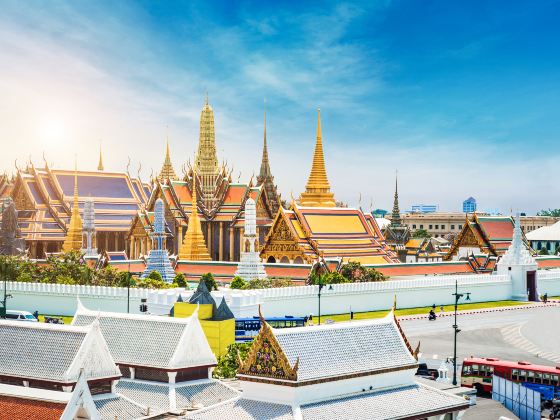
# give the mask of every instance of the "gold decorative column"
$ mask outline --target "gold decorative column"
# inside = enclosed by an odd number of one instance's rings
[[[224,249],[223,226],[223,222],[219,222],[218,224],[219,230],[219,260],[222,261],[224,260],[223,255],[224,257]]]

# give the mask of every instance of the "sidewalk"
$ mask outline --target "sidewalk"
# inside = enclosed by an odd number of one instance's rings
[[[550,300],[545,304],[542,302],[528,302],[530,303],[514,306],[509,306],[488,308],[472,310],[462,310],[457,311],[457,315],[471,315],[495,312],[512,311],[518,310],[550,307],[555,306],[560,306],[560,301],[556,300]],[[399,321],[403,321],[427,319],[428,314],[398,316]],[[454,316],[454,312],[452,311],[439,312],[437,307],[436,312],[437,317],[447,317]]]

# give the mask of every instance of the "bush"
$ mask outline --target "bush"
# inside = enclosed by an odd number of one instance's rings
[[[412,235],[413,238],[431,238],[431,236],[426,229],[418,229],[414,231]]]
[[[538,253],[540,255],[549,255],[549,253],[546,247],[544,247],[540,249]]]
[[[154,270],[149,274],[147,278],[157,281],[163,281],[163,279],[160,273],[159,272]]]
[[[352,282],[368,282],[383,281],[387,280],[387,277],[373,268],[368,268],[363,266],[358,262],[350,262],[345,264],[340,271],[341,274]]]
[[[276,278],[271,278],[271,286],[269,287],[277,288],[286,287],[290,287],[294,286],[294,284],[291,278],[283,277],[274,277]]]
[[[246,283],[244,279],[238,276],[235,276],[231,282],[230,284],[230,288],[233,289],[243,289],[246,285]]]
[[[136,283],[136,287],[142,288],[159,289],[163,289],[172,287],[172,285],[162,280],[155,279],[148,276],[147,278],[138,280]]]
[[[231,378],[235,377],[239,368],[237,354],[239,353],[242,360],[245,360],[252,343],[234,343],[229,346],[226,354],[218,357],[218,363],[213,372],[213,377],[218,379]]]
[[[212,273],[206,273],[201,276],[201,278],[205,283],[208,290],[208,291],[217,290],[218,290],[217,284]]]
[[[187,283],[185,275],[182,273],[178,273],[175,277],[173,281],[174,286],[188,289],[188,283]]]

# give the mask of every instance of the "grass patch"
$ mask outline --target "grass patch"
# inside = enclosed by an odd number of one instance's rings
[[[471,310],[501,307],[525,305],[528,303],[527,302],[507,300],[503,301],[497,301],[461,304],[458,305],[458,310]],[[396,314],[398,316],[421,315],[427,315],[432,307],[430,306],[426,306],[422,307],[397,309]],[[380,310],[382,311],[362,312],[354,312],[354,320],[369,319],[381,318],[387,314],[389,310]],[[322,315],[321,318],[323,323],[326,319],[330,319],[336,322],[349,321],[350,319],[350,313],[345,314],[331,315]],[[444,305],[444,312],[452,312],[454,309],[454,305]],[[440,308],[439,305],[436,309],[436,313],[440,314]]]
[[[47,314],[43,315],[40,314],[39,317],[39,322],[45,322],[44,318],[46,317],[44,316],[49,316],[63,319],[65,325],[70,325],[72,321],[73,317],[71,316],[67,316],[51,315]]]

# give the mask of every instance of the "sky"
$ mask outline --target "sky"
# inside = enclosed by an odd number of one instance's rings
[[[72,168],[76,155],[79,169],[95,170],[101,144],[106,171],[125,171],[130,158],[129,173],[146,181],[161,168],[167,137],[176,171],[193,158],[197,146],[199,118],[206,93],[215,112],[218,157],[233,168],[233,178],[246,182],[259,171],[262,149],[264,101],[267,109],[267,131],[271,169],[283,198],[297,197],[305,187],[311,164],[319,106],[321,110],[324,149],[329,179],[336,198],[353,206],[391,209],[397,170],[401,211],[416,203],[437,204],[442,211],[461,211],[462,200],[474,196],[481,210],[536,212],[543,208],[560,207],[560,184],[556,177],[560,156],[560,24],[559,1],[366,1],[362,2],[164,1],[48,1],[0,1],[0,170],[10,173],[30,160],[42,167],[45,159],[56,168]]]

